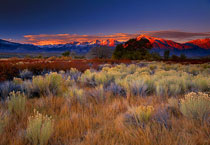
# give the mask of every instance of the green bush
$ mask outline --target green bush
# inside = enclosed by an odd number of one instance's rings
[[[38,112],[34,111],[35,113],[35,115],[28,118],[28,123],[26,131],[26,138],[34,145],[47,145],[49,140],[53,133],[54,122],[53,121],[51,117],[45,116],[44,116]]]
[[[192,92],[188,94],[186,94],[184,99],[181,99],[180,110],[185,116],[190,118],[197,119],[206,120],[210,113],[210,99],[209,95],[201,92],[196,93]]]
[[[21,113],[23,113],[25,109],[26,103],[26,97],[25,95],[20,93],[21,92],[17,92],[15,93],[14,91],[10,93],[8,103],[8,108],[10,112],[13,112],[17,114],[17,115],[21,115]]]

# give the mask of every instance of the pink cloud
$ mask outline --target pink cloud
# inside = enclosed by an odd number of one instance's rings
[[[138,34],[134,34],[120,33],[115,33],[117,34],[107,35],[87,35],[69,34],[49,34],[31,35],[25,35],[24,38],[25,38],[24,43],[29,43],[37,45],[41,45],[56,44],[63,44],[68,43],[73,41],[84,42],[89,41],[100,40],[115,39],[119,41],[126,41],[131,38],[134,38],[138,36]]]

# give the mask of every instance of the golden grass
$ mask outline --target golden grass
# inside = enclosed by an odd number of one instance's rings
[[[1,138],[0,143],[1,145],[10,144],[12,145],[17,144],[28,144],[30,143],[25,136],[24,133],[27,127],[28,116],[33,115],[33,109],[37,109],[40,113],[49,115],[53,118],[55,123],[53,135],[49,140],[48,144],[56,145],[69,144],[93,145],[102,144],[110,145],[121,144],[138,144],[142,145],[149,144],[160,145],[158,144],[166,145],[171,144],[176,145],[192,145],[199,144],[206,145],[210,143],[210,125],[206,122],[201,122],[184,117],[180,118],[170,118],[171,124],[169,128],[162,126],[162,125],[152,121],[147,124],[144,128],[140,127],[127,126],[123,122],[123,116],[128,110],[131,105],[138,106],[148,104],[157,107],[162,104],[159,102],[165,103],[158,99],[151,101],[151,97],[145,98],[141,98],[129,101],[123,98],[114,98],[107,100],[103,103],[90,102],[86,105],[80,103],[76,103],[69,105],[64,97],[48,97],[50,98],[28,99],[26,107],[26,111],[20,118],[13,114],[9,114],[9,119],[4,131],[0,136]],[[1,108],[6,108],[3,103]]]

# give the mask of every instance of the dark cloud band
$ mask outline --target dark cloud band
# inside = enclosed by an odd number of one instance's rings
[[[174,31],[170,30],[172,31],[142,31],[138,33],[133,34],[123,33],[118,33],[110,35],[88,35],[68,34],[55,34],[49,35],[51,34],[30,35],[26,35],[24,36],[24,40],[21,42],[28,43],[29,43],[37,45],[59,44],[63,44],[68,43],[74,41],[84,42],[85,41],[103,40],[110,39],[115,39],[119,41],[126,41],[132,38],[136,38],[138,35],[143,34],[145,34],[154,37],[162,38],[172,40],[179,42],[184,42],[189,41],[195,39],[209,38],[210,36],[210,32],[195,33],[191,32]]]

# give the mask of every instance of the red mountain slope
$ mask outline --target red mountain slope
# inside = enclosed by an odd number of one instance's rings
[[[161,39],[163,38],[157,38],[145,35],[141,35],[136,38],[137,41],[143,38],[146,39],[148,39],[153,46],[153,48],[166,49],[173,49],[175,48],[180,50],[185,49],[191,48],[192,47],[184,44],[183,44],[175,42],[171,40]]]
[[[205,38],[207,39],[201,39],[193,40],[186,43],[189,43],[195,45],[201,48],[208,49],[210,49],[210,38]]]

